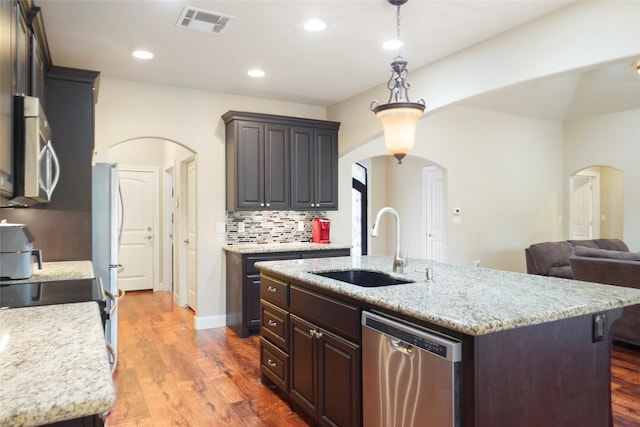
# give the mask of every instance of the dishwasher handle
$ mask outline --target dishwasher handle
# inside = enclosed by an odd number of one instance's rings
[[[426,351],[432,354],[454,362],[461,362],[461,342],[447,338],[434,332],[430,332],[417,326],[399,322],[371,312],[362,311],[362,327],[371,329],[388,336],[397,343],[401,342],[413,347]],[[401,344],[391,344],[393,348],[398,348]]]

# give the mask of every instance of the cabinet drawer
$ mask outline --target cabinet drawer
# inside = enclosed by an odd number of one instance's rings
[[[288,308],[289,304],[289,285],[285,282],[265,275],[261,275],[260,286],[260,294],[261,298],[281,308]]]
[[[261,321],[261,335],[280,348],[284,351],[288,351],[289,323],[289,313],[265,301],[262,301],[260,309],[261,313],[260,317]]]
[[[332,331],[339,335],[359,343],[360,341],[360,309],[356,307],[296,286],[291,286],[290,291],[290,312]]]
[[[260,352],[260,356],[261,372],[266,376],[285,392],[289,393],[289,356],[285,353],[273,345],[262,336],[260,340],[261,345]]]

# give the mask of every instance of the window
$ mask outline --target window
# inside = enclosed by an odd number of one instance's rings
[[[368,228],[367,221],[367,211],[368,207],[367,196],[367,168],[358,163],[354,163],[352,167],[352,238],[353,252],[357,254],[367,255],[368,251],[367,242],[367,232]]]

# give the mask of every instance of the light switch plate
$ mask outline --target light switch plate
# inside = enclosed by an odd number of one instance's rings
[[[216,233],[219,234],[224,234],[226,231],[226,224],[222,222],[218,222],[217,224],[216,222]]]

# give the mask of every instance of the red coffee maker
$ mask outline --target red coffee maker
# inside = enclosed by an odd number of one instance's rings
[[[313,220],[312,239],[314,243],[330,243],[330,219],[326,218],[314,218]]]

